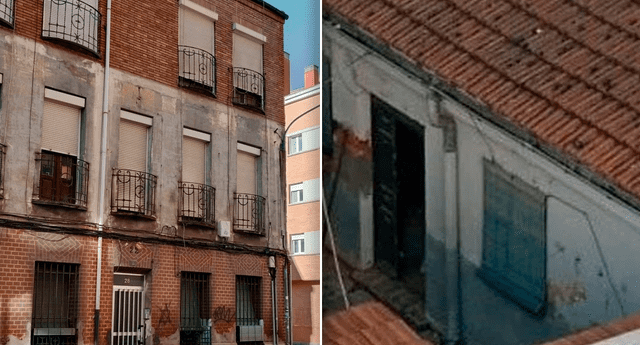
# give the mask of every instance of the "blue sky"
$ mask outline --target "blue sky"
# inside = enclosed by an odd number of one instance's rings
[[[319,23],[320,15],[320,0],[266,0],[266,2],[283,11],[290,17],[285,21],[284,32],[284,50],[290,54],[291,66],[291,89],[297,89],[303,87],[304,83],[303,77],[304,73],[304,68],[312,64],[319,66],[320,62],[320,27]]]

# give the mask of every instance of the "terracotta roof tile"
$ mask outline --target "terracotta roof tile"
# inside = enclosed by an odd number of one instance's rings
[[[637,183],[640,179],[640,170],[628,168],[623,162],[640,156],[639,126],[640,108],[640,60],[637,55],[640,50],[640,4],[626,1],[591,0],[383,0],[324,0],[324,9],[367,31],[382,42],[386,42],[423,68],[455,86],[464,88],[464,92],[485,103],[489,108],[551,145],[559,145],[568,155],[632,195],[640,202]],[[582,135],[595,133],[589,129],[596,129],[595,141],[576,145],[573,141],[582,139]],[[597,143],[606,144],[609,150],[603,150]]]

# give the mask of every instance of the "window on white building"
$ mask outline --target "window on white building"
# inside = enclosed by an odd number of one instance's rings
[[[304,239],[305,235],[303,234],[298,234],[296,235],[292,235],[291,238],[291,253],[294,254],[304,254],[305,252],[304,244]]]
[[[290,204],[298,203],[304,201],[303,187],[304,187],[303,183],[299,183],[297,184],[292,184],[290,187]]]

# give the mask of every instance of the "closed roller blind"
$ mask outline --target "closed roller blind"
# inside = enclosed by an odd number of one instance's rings
[[[206,17],[191,10],[185,8],[181,8],[182,29],[180,34],[181,44],[184,45],[202,49],[213,54],[214,23]]]
[[[237,34],[233,34],[233,67],[240,67],[247,68],[262,74],[263,55],[262,48],[262,44],[256,42],[243,36]]]
[[[302,136],[303,145],[302,146],[305,151],[311,150],[318,149],[320,145],[320,129],[318,128],[303,133]]]
[[[148,127],[147,125],[123,119],[120,119],[119,155],[118,168],[141,171],[146,172],[147,152],[147,135]]]
[[[256,194],[256,158],[254,155],[241,151],[237,151],[237,192],[240,193]]]
[[[205,162],[206,142],[193,138],[187,136],[183,136],[183,157],[182,174],[183,182],[191,182],[205,184]]]
[[[50,100],[45,100],[44,105],[42,127],[42,141],[41,145],[43,149],[50,150],[75,156],[78,156],[78,148],[79,126],[81,113],[81,109]]]
[[[311,180],[305,181],[303,183],[304,197],[304,201],[306,202],[311,201],[320,200],[320,180],[318,179],[313,179],[315,180]]]

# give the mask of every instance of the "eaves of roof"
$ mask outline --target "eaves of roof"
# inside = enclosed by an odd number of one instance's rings
[[[588,2],[548,0],[323,0],[324,19],[340,23],[342,30],[380,53],[401,67],[447,93],[492,122],[531,144],[569,169],[637,209],[640,207],[640,76],[640,5],[627,1],[613,2],[605,0],[593,0]]]

